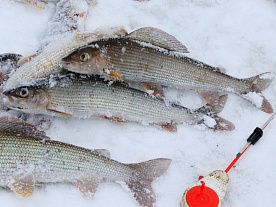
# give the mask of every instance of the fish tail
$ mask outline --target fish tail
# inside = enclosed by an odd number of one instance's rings
[[[249,85],[249,91],[244,94],[242,94],[243,97],[258,108],[267,113],[273,113],[273,109],[269,101],[260,93],[264,90],[270,85],[273,80],[274,76],[272,73],[268,72],[266,72],[250,78],[246,79],[245,80],[246,84]],[[258,94],[261,100],[257,100],[249,94],[253,93],[252,92]]]
[[[219,96],[218,104],[213,106],[209,104],[207,104],[204,106],[196,110],[197,113],[201,113],[207,115],[202,117],[204,118],[200,121],[202,122],[209,128],[216,130],[222,130],[231,131],[235,129],[235,127],[233,123],[223,118],[218,116],[217,113],[220,113],[223,109],[224,108],[228,98],[228,95],[226,94]],[[214,121],[209,121],[212,119]],[[215,120],[215,124],[214,122]]]
[[[156,200],[154,192],[152,188],[151,184],[153,180],[159,177],[166,171],[169,166],[171,162],[171,160],[170,159],[162,158],[157,158],[159,159],[150,160],[145,162],[134,164],[129,164],[128,166],[134,169],[137,173],[137,175],[135,175],[129,180],[125,183],[127,187],[130,191],[134,199],[143,207],[153,207],[154,205]]]

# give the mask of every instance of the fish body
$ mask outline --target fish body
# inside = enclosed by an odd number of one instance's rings
[[[248,100],[254,105],[268,113],[272,113],[273,109],[267,100],[262,96],[263,99],[262,104],[258,105],[248,98],[246,95],[250,93],[257,93],[261,94],[261,91],[268,87],[274,76],[270,73],[265,73],[246,79],[239,79],[226,74],[219,68],[214,67],[186,56],[183,52],[179,54],[178,50],[162,47],[162,43],[156,44],[157,40],[152,40],[153,36],[147,37],[148,32],[143,34],[143,28],[140,36],[135,36],[131,34],[124,37],[101,40],[91,43],[78,49],[63,59],[61,64],[64,68],[73,72],[89,74],[100,74],[108,77],[127,82],[148,83],[153,85],[166,86],[182,89],[190,89],[197,90],[206,100],[210,104],[219,97],[220,93],[233,92]],[[149,43],[150,41],[155,43]],[[157,37],[164,35],[162,34]]]
[[[23,87],[9,93],[5,93],[4,103],[7,107],[23,111],[29,113],[33,113],[55,115],[61,115],[69,117],[87,118],[100,117],[118,121],[119,122],[126,122],[133,121],[142,123],[146,125],[153,124],[163,128],[169,127],[169,131],[175,131],[175,125],[178,123],[186,123],[194,125],[204,122],[204,113],[199,112],[195,112],[186,108],[177,106],[167,106],[163,100],[151,97],[145,93],[123,85],[118,83],[114,83],[109,85],[101,80],[92,77],[72,76],[67,76],[59,80],[52,81],[53,86],[43,87]],[[210,126],[218,129],[231,130],[235,128],[232,123],[215,116],[217,118],[215,126]]]
[[[83,148],[49,139],[44,133],[36,130],[33,126],[14,118],[8,117],[0,117],[0,146],[1,150],[0,159],[0,186],[9,188],[24,198],[31,195],[34,189],[35,183],[55,183],[59,182],[66,183],[74,183],[84,195],[91,196],[96,192],[98,185],[102,182],[116,182],[130,189],[133,196],[141,206],[152,207],[155,202],[155,198],[151,183],[154,179],[162,175],[167,169],[171,163],[170,159],[161,158],[135,164],[124,164],[98,154],[93,151]]]
[[[116,36],[125,35],[126,31],[121,27],[116,27],[112,28],[99,28],[91,32],[79,32],[73,33],[59,40],[50,43],[41,50],[31,56],[20,59],[18,63],[20,66],[17,70],[7,81],[4,86],[3,91],[8,91],[17,88],[21,86],[26,86],[30,85],[35,81],[50,77],[50,75],[62,72],[62,68],[60,66],[60,60],[65,56],[71,53],[75,49],[87,44],[89,42],[104,38],[107,38],[111,36]],[[104,32],[105,34],[102,32],[108,30],[108,32]]]

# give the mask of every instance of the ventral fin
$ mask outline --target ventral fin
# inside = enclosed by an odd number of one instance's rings
[[[11,190],[23,198],[31,196],[34,190],[35,185],[33,173],[21,173],[20,174],[14,175],[11,179],[8,185]]]
[[[155,97],[162,98],[164,98],[164,94],[161,86],[159,86],[149,83],[144,83],[144,82],[140,84],[147,90],[146,92]]]
[[[198,92],[205,100],[209,105],[213,106],[218,104],[219,102],[220,93],[219,92],[211,91],[207,91],[199,90]]]
[[[102,116],[101,118],[115,122],[124,124],[129,123],[127,121],[120,119],[122,118],[114,117]]]
[[[46,136],[45,132],[39,130],[34,126],[17,118],[4,116],[5,117],[0,117],[0,131],[5,132],[15,133],[19,135],[24,136],[24,135],[30,137],[41,139],[41,140],[50,139],[48,136]]]
[[[42,50],[39,51],[34,54],[29,56],[23,57],[20,59],[19,60],[17,63],[18,66],[20,66],[27,62],[28,62],[34,58],[35,57],[39,55],[40,53],[41,55]]]
[[[160,123],[156,124],[157,127],[167,131],[170,132],[177,132],[177,125],[174,123]]]
[[[185,46],[180,42],[173,36],[157,28],[149,27],[143,27],[145,28],[141,28],[130,33],[127,37],[131,38],[132,39],[150,43],[157,46],[164,48],[168,50],[184,53],[188,53],[189,52],[186,46]]]
[[[124,81],[124,75],[123,77],[120,73],[120,70],[114,70],[104,69],[103,73],[104,71],[104,75],[105,74],[109,77],[110,77],[115,80],[122,81]]]
[[[91,197],[94,195],[97,190],[99,183],[100,185],[100,180],[96,178],[92,178],[90,179],[76,180],[75,183],[76,186],[84,196]]]
[[[108,150],[104,149],[95,149],[91,150],[93,154],[100,156],[107,157],[105,158],[110,158],[110,152]]]

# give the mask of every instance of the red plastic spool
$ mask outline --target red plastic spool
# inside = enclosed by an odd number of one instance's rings
[[[219,198],[216,192],[212,189],[204,185],[206,184],[202,183],[202,186],[196,186],[189,189],[186,195],[186,201],[189,207],[218,207],[219,203]]]

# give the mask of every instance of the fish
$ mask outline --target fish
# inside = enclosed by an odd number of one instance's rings
[[[0,146],[1,150],[0,159],[0,186],[11,189],[15,193],[24,198],[32,195],[36,184],[59,183],[70,183],[75,185],[83,195],[90,197],[94,195],[100,183],[107,182],[114,182],[119,184],[124,188],[131,192],[132,197],[143,207],[153,207],[156,200],[154,192],[151,184],[153,180],[159,177],[166,172],[171,163],[171,159],[165,158],[158,158],[139,163],[127,164],[116,161],[109,158],[109,152],[106,150],[92,150],[53,140],[46,136],[44,132],[38,130],[33,126],[16,118],[8,117],[0,117]]]
[[[44,10],[45,8],[45,4],[47,4],[49,2],[58,2],[61,0],[13,0],[15,1],[25,3],[30,5],[40,10]],[[98,0],[86,0],[88,4],[93,5],[91,6],[96,6],[98,2],[96,1]]]
[[[248,78],[242,79],[236,78],[226,74],[222,68],[214,67],[194,59],[187,56],[188,50],[185,46],[174,37],[159,29],[150,27],[145,27],[134,31],[126,36],[94,41],[77,49],[66,57],[61,60],[61,66],[69,71],[84,74],[95,74],[115,80],[130,82],[134,82],[144,85],[146,89],[163,86],[186,90],[196,90],[210,105],[216,105],[220,95],[231,92],[237,94],[258,108],[267,113],[273,113],[273,108],[267,99],[260,93],[267,88],[274,78],[274,74],[267,72]],[[252,99],[252,94],[257,94],[258,101]]]
[[[16,71],[6,82],[3,88],[3,92],[17,88],[21,86],[25,86],[32,85],[32,83],[45,78],[49,78],[51,75],[56,74],[62,73],[63,70],[60,66],[60,60],[64,57],[69,54],[75,49],[87,44],[87,43],[95,40],[108,38],[114,36],[120,36],[125,35],[126,31],[123,27],[101,27],[96,29],[91,32],[76,32],[68,34],[67,36],[61,39],[51,42],[41,50],[37,51],[36,53],[29,56],[24,57],[19,60],[17,64],[20,66]]]
[[[232,123],[216,115],[222,110],[226,101],[227,96],[222,96],[220,102],[220,107],[211,107],[207,106],[196,110],[191,110],[184,107],[173,104],[170,106],[160,99],[151,97],[147,93],[131,88],[119,83],[112,84],[96,77],[74,74],[68,74],[66,75],[53,77],[43,82],[39,81],[36,86],[22,87],[9,92],[4,92],[3,104],[12,109],[22,111],[27,113],[44,114],[52,116],[83,118],[103,118],[120,123],[137,122],[147,125],[151,124],[171,132],[177,132],[177,123],[185,123],[195,125],[204,123],[208,127],[217,130],[232,130],[235,128]],[[215,121],[208,125],[209,118]],[[209,117],[206,114],[211,115]]]

